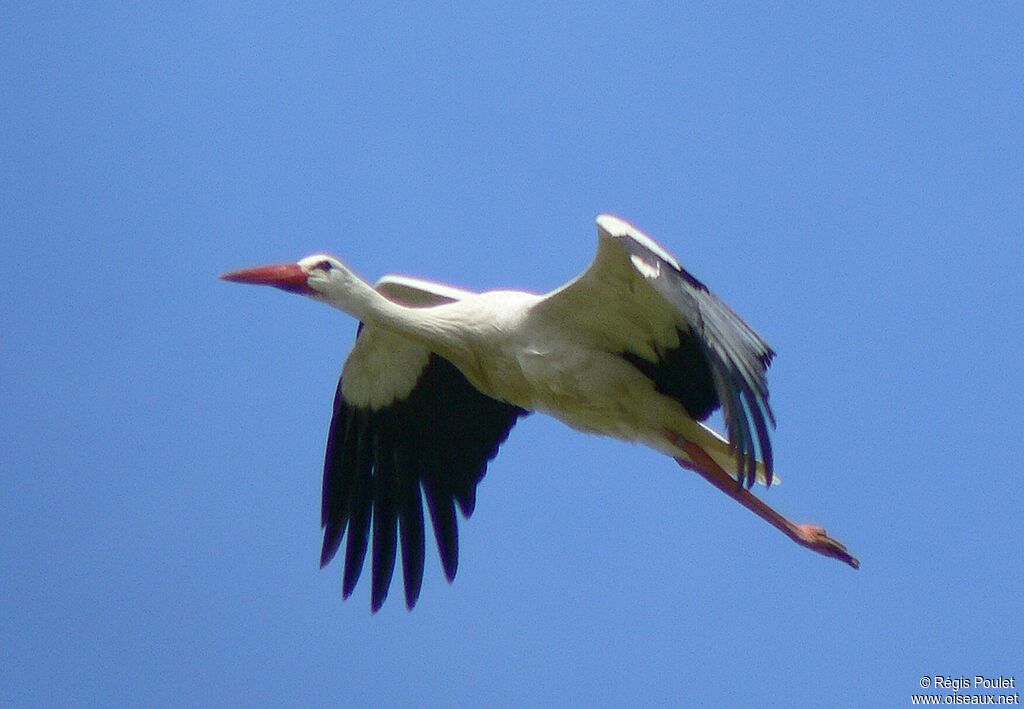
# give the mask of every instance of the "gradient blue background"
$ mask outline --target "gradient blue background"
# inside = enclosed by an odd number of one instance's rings
[[[907,706],[921,675],[1013,675],[1024,681],[1021,542],[1024,177],[1024,11],[1020,3],[889,3],[661,6],[372,7],[225,5],[48,7],[0,10],[0,365],[2,372],[0,447],[0,704],[9,705],[592,706]],[[594,215],[613,210],[647,229],[756,327],[780,353],[771,371],[778,468],[786,482],[762,496],[795,519],[822,523],[863,559],[860,572],[802,550],[672,461],[647,450],[578,434],[540,415],[521,422],[480,486],[476,516],[463,526],[460,574],[449,588],[431,546],[420,605],[408,614],[397,585],[381,613],[370,616],[367,583],[342,604],[339,563],[318,572],[320,467],[334,384],[356,326],[350,318],[289,294],[218,282],[220,271],[331,250],[369,278],[396,271],[474,287],[554,288],[587,266],[595,249]]]

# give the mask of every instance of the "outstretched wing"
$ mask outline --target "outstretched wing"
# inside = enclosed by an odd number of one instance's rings
[[[594,261],[585,273],[548,297],[546,307],[562,308],[578,327],[584,327],[651,379],[658,391],[679,401],[691,417],[701,421],[722,406],[731,449],[737,457],[737,479],[751,486],[756,478],[758,449],[762,457],[768,485],[772,479],[772,453],[768,424],[774,425],[765,375],[774,353],[770,346],[748,325],[702,283],[682,268],[675,258],[639,229],[617,217],[603,214],[597,218],[599,249]]]
[[[524,410],[481,394],[451,362],[392,332],[360,324],[356,342],[345,364],[336,393],[325,458],[322,505],[323,542],[321,567],[332,561],[347,531],[342,593],[346,599],[352,592],[362,571],[372,525],[371,602],[374,613],[387,597],[400,541],[406,603],[411,610],[420,592],[424,563],[424,521],[422,498],[427,501],[443,567],[449,582],[455,578],[458,562],[458,533],[455,504],[467,519],[474,510],[476,488],[501,443]],[[376,283],[377,290],[390,299],[415,307],[427,307],[457,300],[468,292],[406,277],[389,276]]]

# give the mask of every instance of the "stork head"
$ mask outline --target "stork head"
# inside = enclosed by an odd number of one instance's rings
[[[221,279],[234,282],[273,286],[287,291],[301,294],[316,298],[331,299],[332,294],[345,290],[353,280],[360,280],[352,271],[334,257],[324,254],[316,254],[304,258],[296,263],[288,263],[260,266],[227,272],[221,275]]]

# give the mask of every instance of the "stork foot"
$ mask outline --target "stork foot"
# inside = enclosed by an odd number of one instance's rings
[[[840,542],[830,537],[822,527],[812,524],[795,524],[794,529],[794,540],[803,546],[823,555],[837,559],[849,565],[854,569],[858,569],[860,565],[859,560],[850,554],[845,546]]]
[[[709,482],[788,536],[802,546],[825,556],[837,559],[858,570],[860,561],[850,554],[845,545],[829,536],[821,526],[810,524],[797,524],[780,514],[740,485],[698,445],[685,439],[669,430],[666,434],[667,439],[682,450],[687,456],[674,458],[680,466],[695,471]]]

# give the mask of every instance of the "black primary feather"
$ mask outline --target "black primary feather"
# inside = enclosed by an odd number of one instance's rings
[[[398,547],[401,551],[406,603],[411,610],[418,598],[423,576],[425,538],[421,492],[426,498],[444,572],[449,581],[454,579],[458,565],[458,529],[455,506],[468,518],[473,513],[477,485],[483,477],[489,463],[524,409],[490,398],[477,390],[453,364],[432,353],[410,395],[380,409],[354,406],[344,399],[339,381],[325,459],[322,510],[323,542],[321,566],[333,559],[345,534],[348,538],[343,577],[343,596],[348,598],[360,577],[372,526],[371,581],[371,607],[376,612],[388,594]]]

